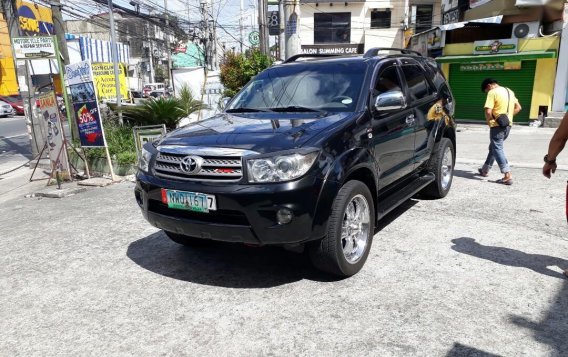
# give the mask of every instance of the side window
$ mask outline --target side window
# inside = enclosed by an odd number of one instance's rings
[[[381,71],[377,78],[374,88],[373,94],[374,98],[380,94],[395,90],[402,91],[402,86],[397,71],[396,67],[390,66]]]
[[[411,101],[420,99],[426,97],[434,92],[427,81],[423,69],[416,65],[403,65],[402,68],[409,90],[409,96]]]

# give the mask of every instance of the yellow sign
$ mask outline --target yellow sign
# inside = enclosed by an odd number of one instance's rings
[[[51,9],[47,7],[29,2],[20,0],[17,0],[16,3],[19,25],[24,34],[29,36],[40,35],[54,35],[54,28]]]
[[[93,63],[92,68],[97,95],[99,100],[115,99],[117,97],[116,92],[116,85],[114,73],[114,67],[112,63]],[[119,64],[119,72],[120,92],[122,98],[128,98],[128,87],[124,65]]]

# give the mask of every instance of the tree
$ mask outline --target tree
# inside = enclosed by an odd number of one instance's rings
[[[237,92],[257,74],[270,66],[272,62],[271,58],[263,54],[258,49],[254,49],[242,54],[237,54],[233,52],[228,52],[225,56],[221,65],[220,79],[225,88],[224,96],[233,97]]]

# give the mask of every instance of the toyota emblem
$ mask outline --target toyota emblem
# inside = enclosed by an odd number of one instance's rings
[[[199,172],[201,168],[203,160],[203,158],[196,156],[185,156],[180,163],[180,169],[184,172],[188,174],[195,174]]]

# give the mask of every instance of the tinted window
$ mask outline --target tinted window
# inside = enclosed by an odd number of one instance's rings
[[[256,76],[254,80],[248,83],[231,103],[231,105],[227,110],[240,108],[273,109],[297,106],[321,110],[338,112],[345,111],[354,111],[356,107],[366,71],[366,64],[362,62],[308,63],[307,62],[270,68]]]
[[[403,65],[402,68],[407,84],[409,88],[409,94],[410,100],[414,100],[423,98],[433,93],[427,81],[422,68],[416,65]]]
[[[374,9],[371,13],[371,29],[388,28],[392,27],[391,26],[391,10],[389,9],[377,10],[379,9]]]
[[[314,43],[350,43],[351,13],[347,12],[348,13],[314,13]]]
[[[401,91],[402,87],[400,81],[396,68],[393,66],[391,66],[382,70],[378,76],[375,84],[374,91],[374,95],[378,95],[390,91],[397,90]]]

